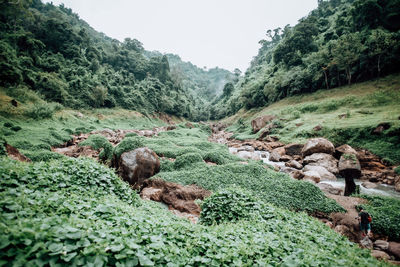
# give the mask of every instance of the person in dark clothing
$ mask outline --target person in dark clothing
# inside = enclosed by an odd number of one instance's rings
[[[364,237],[366,233],[369,237],[371,233],[370,217],[371,218],[369,214],[366,212],[365,212],[363,208],[361,208],[359,214],[358,218],[360,225],[360,229],[362,232]]]

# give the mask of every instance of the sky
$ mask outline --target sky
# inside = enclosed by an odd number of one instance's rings
[[[191,62],[199,67],[213,68],[217,66],[232,71],[237,68],[244,72],[260,48],[259,41],[266,38],[265,34],[268,29],[283,28],[286,24],[295,25],[300,18],[307,16],[309,12],[317,7],[317,0],[50,0],[55,6],[63,3],[81,18],[87,22],[96,30],[104,33],[108,36],[122,41],[128,37],[137,39],[141,42],[146,50],[177,54],[182,60]]]

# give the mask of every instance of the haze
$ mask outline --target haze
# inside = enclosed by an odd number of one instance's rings
[[[232,71],[235,67],[245,71],[260,47],[258,41],[264,38],[267,30],[279,27],[283,28],[287,24],[295,25],[299,19],[305,16],[313,9],[317,7],[317,0],[217,0],[148,0],[144,1],[112,0],[52,0],[53,4],[58,5],[62,3],[70,8],[95,29],[121,41],[126,37],[135,38],[142,42],[146,50],[177,54],[185,61],[190,61],[197,66],[210,68],[218,66]]]

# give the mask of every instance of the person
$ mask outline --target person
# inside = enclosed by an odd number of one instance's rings
[[[361,208],[359,214],[358,218],[360,226],[360,230],[362,231],[363,236],[367,235],[370,236],[371,234],[371,233],[370,216],[363,208]]]

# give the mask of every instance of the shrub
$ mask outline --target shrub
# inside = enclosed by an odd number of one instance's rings
[[[4,125],[4,127],[10,128],[14,126],[11,122],[6,122],[2,125]]]
[[[89,146],[96,150],[101,150],[99,156],[99,157],[102,161],[106,161],[111,159],[113,152],[113,147],[109,141],[104,136],[100,135],[90,135],[86,140],[80,143],[79,142],[79,146]]]
[[[116,158],[119,159],[122,153],[136,149],[144,146],[143,138],[138,136],[139,137],[126,137],[114,148],[114,152],[113,153]]]
[[[34,151],[29,151],[24,153],[25,155],[26,156],[34,162],[44,162],[49,161],[55,159],[61,159],[65,157],[64,155],[54,152],[46,150],[38,150]]]
[[[228,161],[221,152],[217,151],[211,151],[204,154],[203,158],[205,161],[209,161],[217,164],[220,165],[227,163]]]
[[[302,113],[310,113],[314,112],[318,110],[319,106],[315,104],[306,104],[301,106],[300,105],[299,111]]]
[[[22,129],[20,126],[12,126],[11,129],[12,130],[16,132]]]
[[[232,186],[227,188],[219,190],[202,202],[201,209],[200,222],[206,225],[219,224],[225,222],[235,222],[243,219],[248,220],[257,219],[257,220],[270,218],[274,216],[269,213],[269,207],[262,202],[256,199],[251,193],[236,186]]]
[[[56,111],[60,110],[63,106],[58,103],[37,102],[29,106],[25,111],[25,115],[31,118],[36,119],[41,119],[52,118],[52,117]]]
[[[174,163],[175,169],[180,169],[190,167],[193,163],[202,162],[203,162],[203,160],[202,156],[198,153],[188,153],[177,157],[175,162]]]
[[[400,166],[399,166],[397,167],[396,167],[394,171],[395,171],[396,174],[400,175]]]
[[[138,134],[134,132],[129,132],[131,133],[128,133],[124,136],[127,137],[134,137],[138,136]]]

